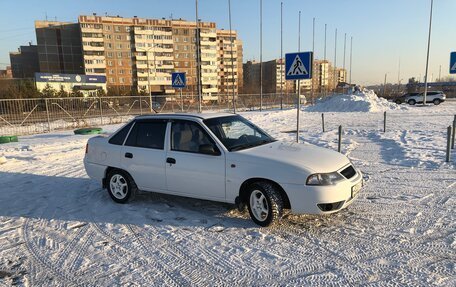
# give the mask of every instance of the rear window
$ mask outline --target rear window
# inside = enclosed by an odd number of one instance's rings
[[[140,147],[144,148],[159,149],[164,150],[164,143],[167,121],[141,121],[136,123],[131,132],[125,144],[127,146]]]
[[[120,130],[113,136],[110,138],[109,143],[111,144],[118,145],[122,145],[130,129],[133,124],[133,121],[131,122],[125,126]]]

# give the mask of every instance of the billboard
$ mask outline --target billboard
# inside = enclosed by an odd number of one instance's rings
[[[106,76],[98,75],[90,75],[68,74],[64,74],[44,73],[35,73],[35,82],[56,83],[79,83],[83,84],[96,83],[102,84],[106,83]]]

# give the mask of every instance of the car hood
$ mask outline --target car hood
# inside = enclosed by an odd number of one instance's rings
[[[291,165],[301,168],[307,169],[309,172],[316,173],[334,172],[350,163],[349,159],[344,155],[335,151],[310,144],[287,143],[285,142],[277,141],[272,143],[247,149],[239,151],[233,152],[233,155],[240,161],[258,162],[259,164],[272,161],[284,164]]]

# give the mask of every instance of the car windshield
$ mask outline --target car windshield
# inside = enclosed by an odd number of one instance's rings
[[[232,116],[221,117],[208,119],[204,121],[206,125],[217,137],[229,151],[236,151],[254,147],[277,141],[275,139],[247,120],[237,114]]]

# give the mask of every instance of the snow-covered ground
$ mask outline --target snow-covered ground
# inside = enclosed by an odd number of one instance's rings
[[[301,141],[337,149],[337,126],[343,125],[343,150],[365,174],[366,184],[359,197],[347,210],[328,216],[286,215],[279,225],[271,228],[258,228],[249,218],[247,213],[241,214],[231,205],[149,193],[140,195],[130,205],[115,204],[100,184],[86,177],[82,162],[87,136],[74,136],[71,131],[20,137],[20,142],[0,145],[0,157],[5,156],[6,162],[0,165],[0,285],[49,286],[83,285],[111,286],[115,285],[154,286],[272,286],[277,285],[300,286],[364,285],[377,286],[411,285],[418,286],[456,286],[456,159],[451,163],[444,163],[446,130],[456,112],[456,102],[448,102],[439,106],[413,107],[388,112],[387,132],[383,133],[383,112],[341,112],[325,113],[327,132],[321,133],[321,113],[305,111],[301,114]],[[296,110],[251,112],[243,114],[277,138],[288,141],[294,140]],[[108,132],[114,131],[119,125],[104,126]]]

